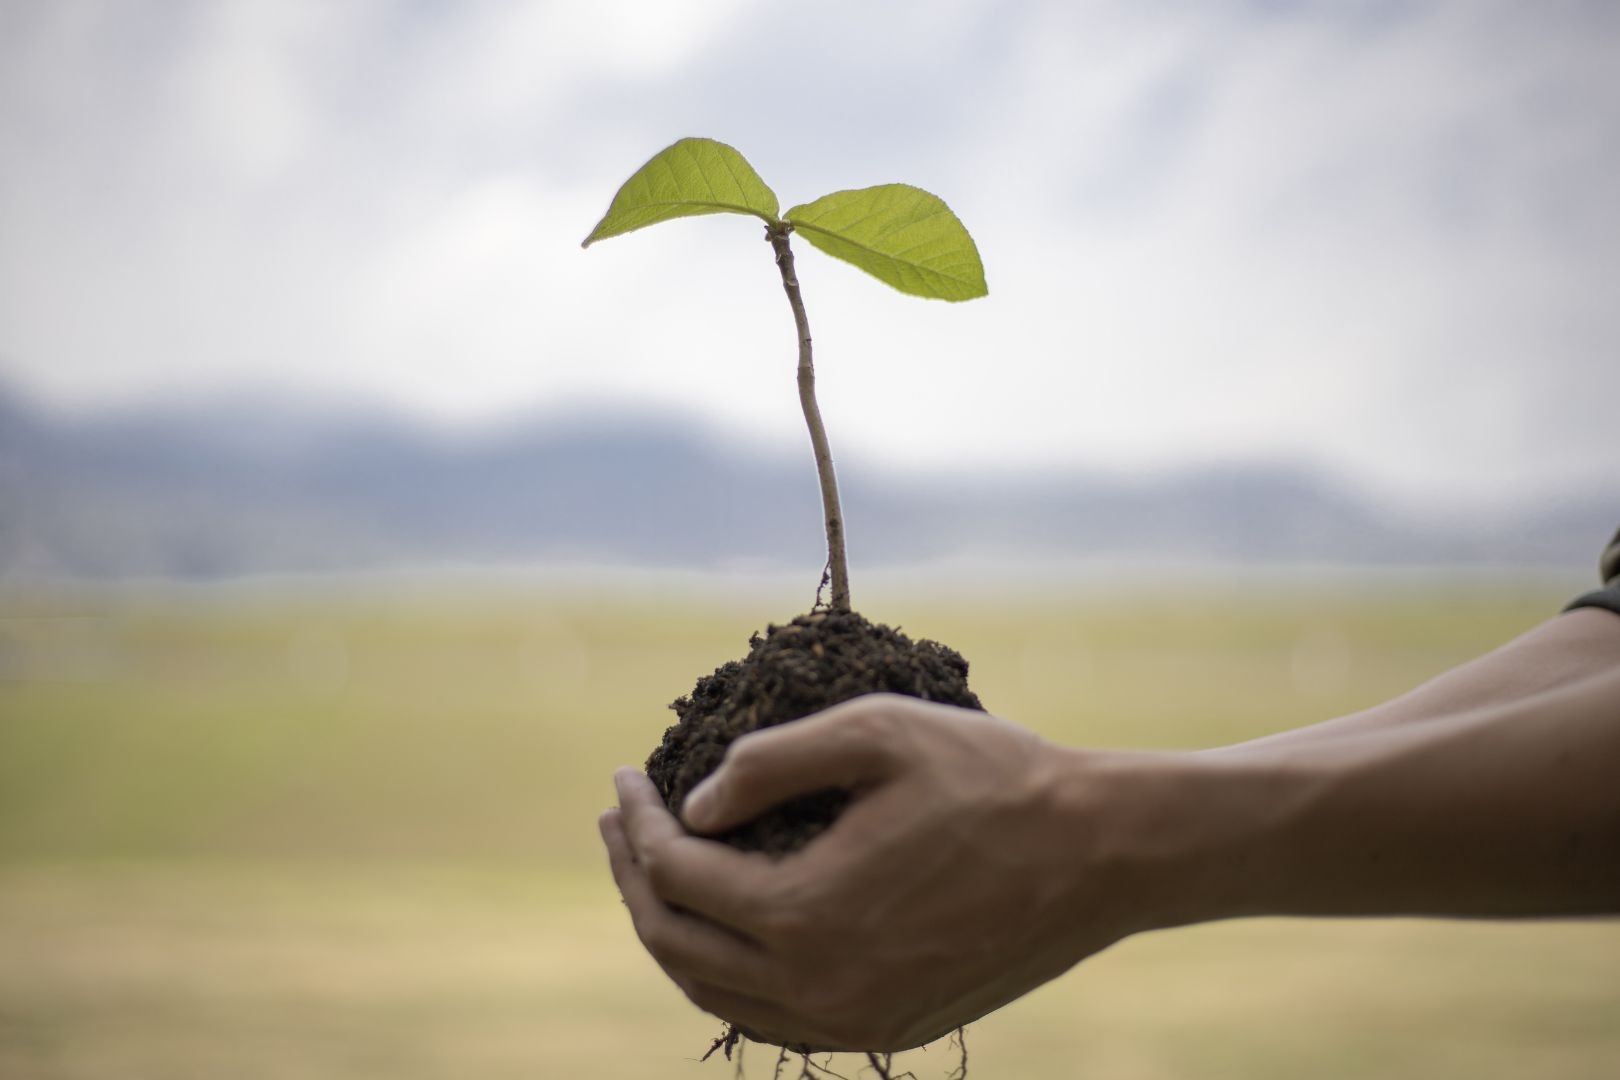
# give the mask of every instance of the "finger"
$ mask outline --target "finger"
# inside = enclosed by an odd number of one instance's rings
[[[666,904],[676,905],[747,936],[757,938],[762,916],[768,911],[778,870],[766,856],[744,853],[715,842],[689,836],[670,812],[647,777],[635,769],[621,769],[614,777],[620,796],[623,831],[633,854],[656,895]]]
[[[795,797],[831,788],[850,788],[889,777],[897,760],[891,724],[893,706],[886,695],[868,695],[833,707],[818,714],[743,735],[730,745],[720,767],[688,794],[682,807],[682,818],[695,832],[716,833],[748,822],[770,808]]]
[[[658,843],[671,841],[687,835],[678,820],[669,812],[656,788],[648,777],[638,769],[626,766],[615,771],[613,781],[632,844],[639,859],[644,853],[643,849]]]
[[[769,959],[758,946],[700,918],[674,910],[659,898],[643,868],[636,861],[618,810],[608,810],[598,820],[614,879],[629,911],[638,937],[657,963],[682,987],[695,981],[753,1000],[772,989]]]

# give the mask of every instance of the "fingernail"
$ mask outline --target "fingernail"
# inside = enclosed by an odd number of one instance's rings
[[[713,785],[711,780],[705,779],[689,792],[682,805],[682,817],[688,826],[697,830],[703,830],[708,826],[712,813]]]

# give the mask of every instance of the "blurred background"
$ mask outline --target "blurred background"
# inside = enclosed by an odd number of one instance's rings
[[[0,2],[0,1077],[714,1076],[730,1067],[695,1062],[715,1031],[642,956],[606,876],[593,825],[613,766],[644,759],[694,678],[744,651],[750,632],[810,607],[824,558],[812,464],[794,390],[792,322],[756,223],[730,216],[689,219],[579,250],[619,184],[653,152],[687,134],[734,144],[789,206],[840,188],[909,181],[944,196],[977,238],[991,295],[964,306],[914,300],[808,250],[798,265],[817,345],[819,389],[845,492],[856,603],[868,616],[960,648],[988,707],[1064,742],[1188,748],[1242,739],[1368,706],[1522,632],[1595,583],[1596,552],[1615,528],[1620,254],[1620,8],[1596,2],[830,3]],[[975,1074],[1027,1077],[1600,1077],[1620,1072],[1620,928],[1607,922],[1517,926],[1257,920],[1131,940],[969,1030]],[[905,1059],[921,1078],[950,1071],[943,1047]]]

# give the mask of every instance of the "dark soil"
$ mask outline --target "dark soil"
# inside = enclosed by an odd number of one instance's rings
[[[647,761],[647,771],[669,807],[678,814],[686,794],[719,765],[729,744],[744,733],[804,717],[866,693],[889,692],[975,709],[984,708],[967,684],[968,664],[956,651],[930,640],[912,641],[897,629],[873,623],[853,611],[819,611],[752,636],[748,655],[698,679],[692,693],[671,704],[679,719]],[[801,848],[834,821],[849,797],[844,791],[830,790],[796,799],[720,837],[737,848],[783,854]]]

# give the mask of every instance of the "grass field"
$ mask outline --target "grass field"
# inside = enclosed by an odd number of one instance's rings
[[[640,952],[602,866],[593,825],[614,765],[642,760],[669,717],[663,706],[714,664],[738,654],[762,618],[792,615],[794,596],[709,597],[667,586],[640,594],[483,583],[414,587],[82,591],[0,595],[0,1078],[170,1078],[730,1077],[728,1065],[695,1063],[717,1025],[689,1007]],[[1521,925],[1257,920],[1159,934],[1127,942],[969,1030],[975,1076],[996,1078],[1601,1077],[1620,1075],[1620,923]],[[869,615],[954,644],[973,660],[973,684],[991,709],[1065,742],[1158,747],[1213,745],[1324,718],[1389,696],[1536,623],[1565,598],[1558,590],[1388,586],[1071,591],[1055,596],[891,592],[861,600]],[[949,1071],[950,1056],[940,1047],[905,1058],[923,1080]],[[755,1047],[749,1072],[769,1077],[771,1056]]]

